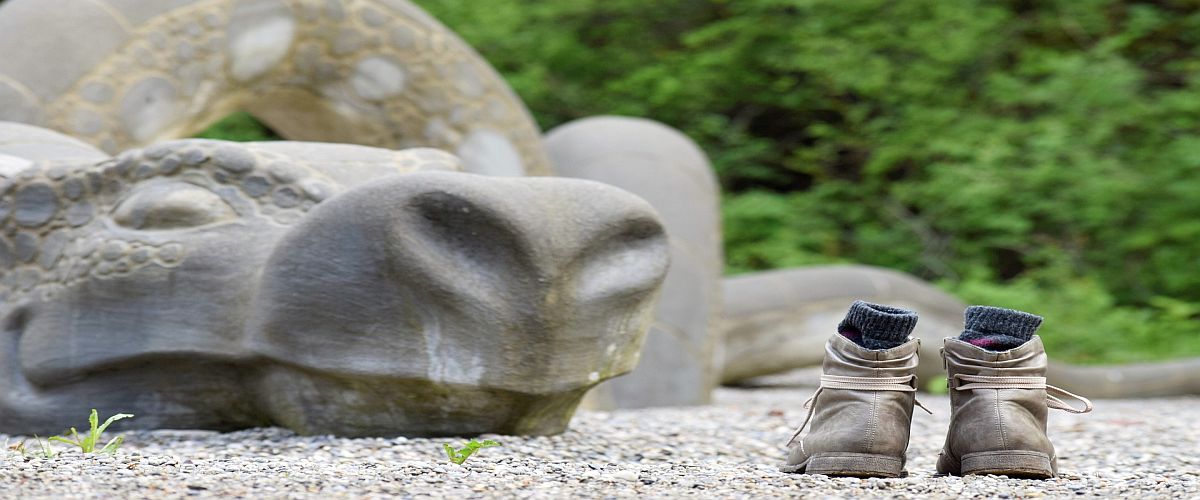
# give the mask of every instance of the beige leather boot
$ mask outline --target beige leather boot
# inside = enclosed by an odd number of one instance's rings
[[[897,347],[885,350],[870,350],[863,348],[839,334],[834,334],[827,343],[820,388],[805,404],[810,410],[806,419],[789,442],[789,456],[781,471],[839,476],[874,477],[903,477],[915,398],[918,339],[911,339]],[[799,436],[811,421],[811,429],[804,437]]]
[[[942,353],[947,370],[951,401],[951,421],[945,444],[937,463],[937,473],[958,475],[975,474],[991,474],[1030,478],[1053,478],[1057,472],[1055,450],[1047,435],[1047,408],[1061,409],[1074,413],[1086,413],[1092,410],[1091,401],[1046,384],[1047,357],[1041,339],[1036,336],[1019,347],[1001,352],[989,351],[954,338],[947,338]],[[1063,401],[1062,397],[1073,398],[1083,404],[1083,409],[1074,408]]]

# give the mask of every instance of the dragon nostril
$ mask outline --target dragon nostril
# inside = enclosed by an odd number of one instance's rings
[[[514,272],[532,271],[528,239],[522,236],[522,230],[494,206],[447,191],[433,191],[414,197],[411,205],[417,216],[411,219],[416,225],[408,230],[420,235],[422,243],[435,253],[435,258],[446,259],[445,266],[476,276],[471,280],[481,284],[499,279],[501,283],[513,284]]]
[[[577,300],[582,304],[609,299],[616,299],[646,292],[655,288],[666,273],[669,261],[668,241],[659,221],[649,218],[634,218],[619,226],[617,231],[601,235],[576,259],[578,271],[575,277]]]

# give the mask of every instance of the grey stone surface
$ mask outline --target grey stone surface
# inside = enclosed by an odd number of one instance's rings
[[[495,70],[453,33],[408,0],[359,0],[352,2],[317,0],[246,0],[226,2],[191,0],[7,0],[0,7],[0,118],[42,125],[77,136],[110,152],[194,134],[234,111],[250,112],[288,139],[354,143],[391,148],[435,147],[460,153],[467,171],[508,175],[551,175],[538,129],[528,111]]]
[[[464,164],[469,171],[499,176],[518,176],[525,175],[527,171],[515,146],[499,132],[485,128],[480,128],[469,133],[457,150],[458,155],[463,158]]]
[[[0,121],[0,154],[12,158],[18,158],[27,163],[52,159],[91,160],[100,161],[108,156],[93,146],[74,138],[44,128],[18,123]]]
[[[722,342],[716,324],[720,311],[719,279],[722,265],[717,185],[706,157],[690,139],[670,128],[650,120],[600,116],[569,123],[547,133],[546,146],[559,175],[597,180],[626,189],[648,200],[662,216],[671,242],[672,265],[656,310],[655,320],[641,363],[632,374],[602,385],[589,398],[592,407],[633,407],[706,404],[717,381]]]
[[[43,115],[38,105],[36,96],[17,82],[0,79],[0,121],[6,120],[34,124],[41,124]]]
[[[31,183],[18,188],[13,199],[15,210],[14,217],[17,225],[25,227],[37,227],[47,223],[58,209],[59,203],[55,190],[45,183]]]
[[[57,433],[83,408],[117,409],[138,415],[134,427],[231,429],[276,423],[303,433],[354,435],[435,435],[484,433],[552,434],[564,430],[582,395],[595,384],[633,369],[669,259],[667,237],[652,207],[634,195],[597,182],[549,178],[500,179],[456,172],[460,161],[449,153],[426,149],[390,151],[355,146],[299,143],[239,144],[202,140],[173,141],[110,158],[79,158],[79,147],[53,133],[0,125],[75,160],[42,157],[3,180],[12,184],[0,198],[8,208],[0,243],[0,313],[0,433]],[[0,149],[23,142],[0,135]]]
[[[226,50],[229,57],[229,72],[233,79],[240,82],[247,82],[262,76],[283,61],[295,39],[296,21],[291,8],[282,0],[244,0],[234,5],[230,15],[230,21],[226,28],[228,40]]]
[[[125,42],[129,34],[120,19],[98,2],[57,2],[57,9],[44,0],[7,0],[0,7],[0,54],[0,76],[16,81],[43,100],[48,101],[69,90],[77,80]],[[53,17],[52,23],[45,22],[49,16]]]
[[[139,25],[151,19],[177,9],[186,7],[197,0],[95,0],[111,7],[128,25]]]
[[[168,80],[157,76],[151,76],[134,83],[122,98],[118,114],[125,131],[139,143],[147,143],[156,139],[165,139],[166,132],[178,119],[178,114],[183,107],[183,103],[174,84]]]

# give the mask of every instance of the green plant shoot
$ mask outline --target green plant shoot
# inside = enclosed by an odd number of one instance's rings
[[[38,454],[42,457],[47,459],[52,458],[56,455],[50,444],[49,440],[43,440],[35,434],[34,437],[35,441],[38,445]],[[15,445],[7,446],[7,440],[6,443],[6,447],[14,452],[18,453],[24,458],[28,458],[30,451],[26,446],[26,439]]]
[[[472,439],[463,447],[457,450],[448,443],[444,443],[443,447],[450,461],[456,464],[461,465],[466,462],[469,457],[482,448],[502,446],[500,443],[492,440],[479,441]]]
[[[108,418],[101,426],[99,422],[98,413],[96,409],[92,409],[89,418],[90,431],[81,438],[75,427],[70,428],[71,439],[60,436],[49,437],[49,441],[55,441],[79,447],[82,453],[94,453],[97,445],[104,431],[114,422],[121,419],[134,417],[134,415],[121,413]],[[100,449],[100,453],[114,454],[123,442],[124,435],[117,435]]]
[[[53,458],[56,454],[53,450],[49,439],[44,441],[38,437],[35,433],[35,441],[39,447],[39,452],[42,457],[48,459]],[[22,443],[22,449],[24,444]]]

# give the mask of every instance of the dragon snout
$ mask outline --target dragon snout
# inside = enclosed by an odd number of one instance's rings
[[[266,264],[246,336],[249,348],[286,367],[288,376],[265,377],[264,390],[279,419],[303,429],[315,420],[347,415],[344,406],[360,400],[364,422],[343,424],[348,435],[396,425],[416,402],[405,403],[406,411],[379,405],[417,387],[436,386],[438,394],[483,390],[525,398],[576,398],[598,381],[632,370],[668,263],[667,239],[657,216],[645,201],[618,189],[591,181],[545,178],[500,179],[459,173],[431,172],[392,176],[345,192],[315,208],[281,240]],[[494,395],[472,399],[497,405],[497,413],[531,408]],[[438,398],[439,412],[473,398]]]

